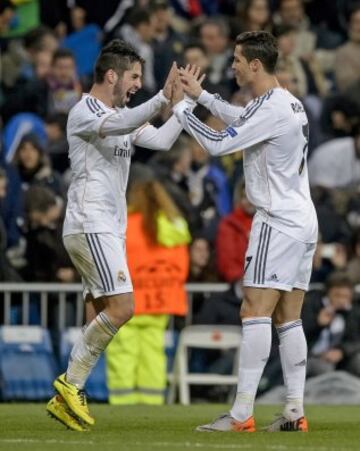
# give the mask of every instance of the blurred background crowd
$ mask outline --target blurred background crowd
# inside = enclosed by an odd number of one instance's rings
[[[250,92],[236,86],[231,69],[231,63],[235,37],[242,31],[269,30],[277,37],[279,49],[279,59],[276,71],[280,84],[302,100],[309,118],[310,134],[308,161],[311,188],[319,219],[320,233],[311,282],[325,284],[326,289],[309,294],[311,298],[304,310],[305,328],[314,360],[308,370],[316,374],[341,366],[360,376],[360,315],[354,288],[360,280],[360,2],[349,0],[105,0],[51,0],[0,0],[1,83],[0,88],[1,122],[0,181],[0,281],[58,282],[65,283],[80,281],[62,245],[61,232],[67,189],[70,178],[66,124],[68,112],[91,85],[93,66],[102,44],[118,37],[132,44],[146,61],[142,90],[132,99],[132,106],[142,102],[161,89],[171,64],[175,60],[179,65],[197,64],[207,76],[202,87],[230,102],[243,106],[250,100]],[[184,134],[169,152],[157,152],[136,148],[133,153],[133,163],[140,175],[150,173],[163,186],[190,230],[188,282],[229,282],[231,289],[208,304],[199,293],[194,304],[194,322],[237,324],[245,254],[254,208],[247,200],[244,187],[241,152],[214,160],[191,138]],[[220,131],[225,125],[198,106],[195,113],[211,127]],[[154,123],[159,126],[172,113],[165,111]],[[275,379],[278,369],[270,367],[268,377]]]

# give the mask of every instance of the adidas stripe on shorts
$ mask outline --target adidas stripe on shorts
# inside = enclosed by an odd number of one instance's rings
[[[294,288],[298,288],[307,291],[309,285],[311,274],[313,257],[316,247],[316,243],[305,243],[298,241],[274,228],[263,221],[261,217],[255,216],[252,226],[249,243],[245,259],[245,271],[243,281],[243,285],[249,287],[269,288],[290,291]]]
[[[84,299],[86,294],[90,293],[96,298],[106,295],[112,295],[133,292],[133,288],[126,260],[126,256],[125,241],[119,237],[109,233],[79,233],[81,234],[66,235],[63,239],[65,247],[74,265],[81,276],[84,289]]]

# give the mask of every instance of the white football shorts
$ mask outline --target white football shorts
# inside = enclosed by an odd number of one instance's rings
[[[313,256],[316,248],[316,243],[304,243],[296,240],[272,227],[268,224],[262,221],[261,217],[255,217],[251,229],[250,238],[245,260],[245,271],[243,281],[243,285],[246,287],[270,288],[287,291],[292,291],[293,287],[307,291],[311,277]]]
[[[64,245],[75,267],[81,276],[84,289],[84,299],[89,292],[95,298],[112,295],[133,292],[133,288],[126,260],[126,254],[125,241],[119,237],[109,233],[82,233],[78,234],[68,235],[63,238]]]

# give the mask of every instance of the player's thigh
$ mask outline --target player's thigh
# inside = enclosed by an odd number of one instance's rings
[[[273,321],[274,325],[278,325],[293,321],[294,321],[300,318],[305,292],[299,289],[293,289],[293,292],[282,292],[281,296],[277,305],[274,311],[273,317]]]
[[[132,292],[133,289],[126,260],[124,240],[114,235],[107,233],[103,234],[93,233],[71,235],[64,237],[64,244],[75,266],[82,278],[84,287],[84,294],[91,293],[95,299],[105,296],[110,296]]]
[[[249,244],[246,254],[245,262],[245,270],[243,282],[245,287],[260,288],[268,288],[280,291],[292,291],[298,275],[301,262],[304,256],[305,248],[305,244],[295,240],[267,224],[261,221],[257,218],[252,227]]]
[[[241,306],[240,315],[242,319],[253,317],[271,317],[281,295],[280,291],[269,288],[244,287],[244,296],[243,301]]]

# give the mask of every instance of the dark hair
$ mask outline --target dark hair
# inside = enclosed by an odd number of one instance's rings
[[[19,149],[23,147],[25,143],[31,143],[33,147],[37,149],[40,154],[44,154],[44,149],[42,145],[38,136],[34,133],[31,133],[24,135],[21,139],[16,151],[15,154],[19,151]]]
[[[275,37],[270,33],[266,31],[258,31],[254,32],[244,32],[237,36],[236,41],[236,45],[242,45],[242,53],[248,62],[256,59],[260,60],[267,72],[272,74],[275,70],[278,56],[278,51]]]
[[[272,32],[275,38],[277,38],[277,39],[282,36],[292,33],[296,31],[296,29],[294,26],[285,24],[278,24],[273,27]]]
[[[156,12],[161,10],[165,10],[169,9],[169,1],[167,0],[150,0],[148,7],[151,12]]]
[[[351,20],[353,15],[357,13],[360,9],[360,2],[358,1],[359,2],[351,3],[350,4],[348,15],[348,21],[350,21]]]
[[[135,28],[139,25],[143,23],[150,23],[151,18],[150,13],[148,10],[139,8],[134,8],[129,14],[126,21],[130,25]]]
[[[221,35],[225,37],[229,37],[230,33],[230,31],[228,23],[220,16],[221,17],[207,19],[203,22],[200,25],[200,30],[204,27],[209,25],[217,27]]]
[[[60,48],[56,50],[53,55],[52,61],[53,65],[57,60],[65,58],[69,58],[75,61],[75,58],[73,54],[70,50],[64,48]]]
[[[63,113],[50,113],[45,119],[45,123],[48,124],[54,125],[55,124],[64,132],[66,131],[67,119],[67,114]]]
[[[40,51],[44,49],[43,42],[44,37],[50,35],[56,38],[55,32],[51,29],[43,25],[41,25],[36,28],[31,30],[25,34],[24,39],[24,45],[26,49],[32,49],[36,51]]]
[[[184,53],[188,50],[193,49],[200,49],[205,55],[206,53],[206,52],[205,48],[201,42],[199,41],[195,41],[195,40],[187,43],[184,47],[183,51]]]
[[[143,65],[144,61],[131,45],[119,39],[114,39],[107,44],[102,50],[95,64],[94,79],[96,83],[102,83],[106,72],[111,69],[121,76],[125,70],[129,70],[134,63],[138,62]]]
[[[50,189],[44,186],[34,185],[29,188],[26,192],[24,196],[24,204],[26,213],[29,215],[31,212],[36,211],[44,213],[48,211],[48,209],[56,205],[57,202],[55,193]]]
[[[0,5],[0,14],[1,14],[7,9],[16,10],[15,5],[14,5],[8,0],[2,0],[1,4]]]
[[[336,271],[331,274],[328,278],[326,282],[326,291],[329,292],[331,288],[340,287],[346,287],[350,289],[351,290],[353,290],[354,286],[350,278],[345,272],[341,271]]]

